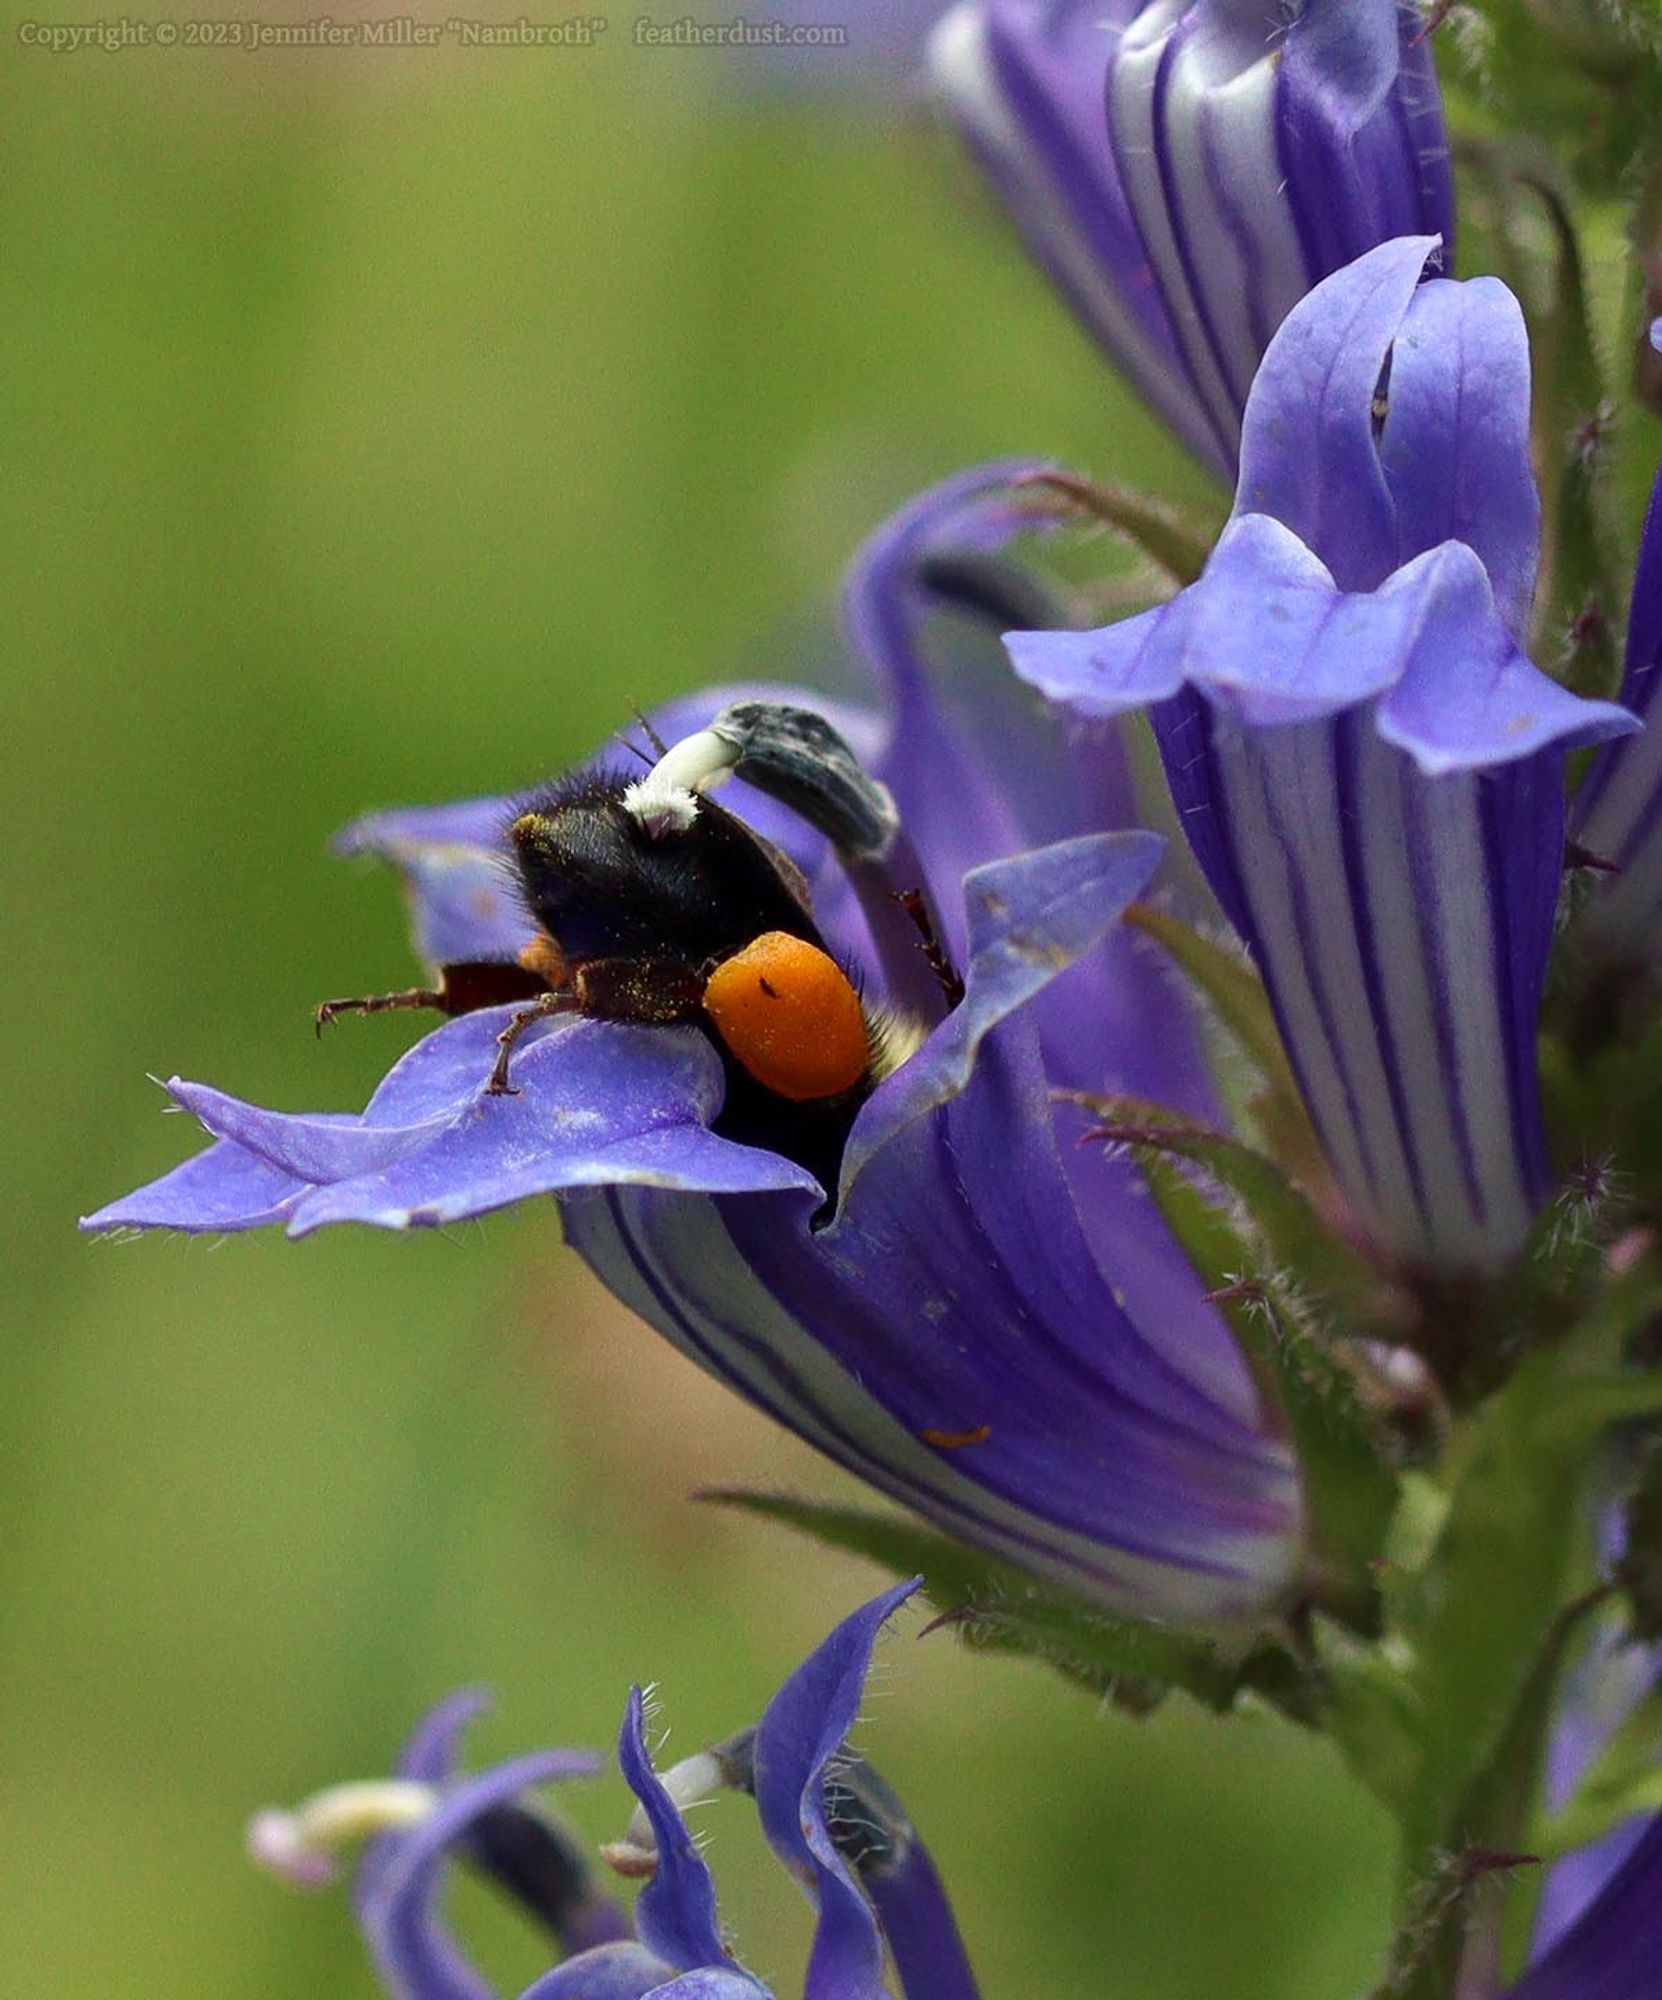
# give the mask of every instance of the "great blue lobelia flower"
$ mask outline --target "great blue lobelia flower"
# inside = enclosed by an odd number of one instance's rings
[[[931,69],[938,90],[1028,245],[1114,363],[1201,460],[1228,478],[1234,471],[1245,399],[1261,356],[1285,314],[1315,283],[1381,241],[1403,234],[1453,235],[1453,191],[1440,100],[1422,13],[1398,0],[1303,0],[1286,7],[1244,0],[965,0],[942,20],[931,41]]]
[[[498,1989],[465,1955],[442,1911],[446,1874],[458,1860],[484,1875],[537,1919],[564,1956],[520,2000],[768,2000],[769,1988],[736,1961],[722,1931],[711,1874],[685,1822],[684,1809],[724,1788],[751,1792],[772,1852],[806,1892],[818,1915],[803,1990],[804,2000],[882,2000],[886,1951],[906,2000],[975,2000],[976,1984],[933,1861],[892,1791],[848,1747],[880,1629],[917,1585],[893,1587],[842,1622],[781,1687],[754,1728],[659,1777],[644,1741],[645,1703],[638,1687],[629,1699],[618,1745],[620,1765],[640,1807],[627,1839],[609,1851],[627,1874],[649,1877],[630,1920],[595,1888],[582,1849],[566,1828],[524,1800],[530,1785],[592,1773],[596,1761],[567,1751],[520,1758],[470,1776],[458,1770],[459,1737],[482,1703],[477,1695],[454,1696],[433,1710],[409,1739],[391,1780],[332,1788],[293,1812],[262,1812],[250,1826],[250,1851],[275,1872],[309,1887],[330,1879],[339,1845],[372,1832],[354,1883],[357,1918],[389,2000],[497,2000]]]
[[[1247,407],[1235,510],[1201,580],[1158,610],[1093,633],[1031,633],[1009,639],[1018,670],[1069,714],[1098,721],[1142,708],[1151,714],[1173,800],[1196,859],[1263,976],[1305,1099],[1358,1224],[1388,1254],[1440,1273],[1500,1264],[1519,1248],[1550,1186],[1534,1042],[1563,864],[1566,750],[1630,730],[1627,711],[1570,695],[1522,654],[1537,561],[1538,503],[1529,460],[1529,362],[1522,313],[1498,280],[1421,282],[1435,243],[1420,236],[1385,244],[1325,281],[1294,310],[1270,345]]]
[[[619,1296],[709,1370],[834,1458],[956,1535],[1120,1608],[1201,1623],[1252,1616],[1296,1586],[1304,1537],[1300,1479],[1275,1409],[1127,1162],[1075,1145],[1053,1090],[1124,1090],[1206,1116],[1214,1109],[1186,1000],[1161,963],[1114,921],[1150,879],[1159,841],[1123,828],[1135,818],[1114,733],[1062,727],[1007,673],[996,634],[1046,609],[1001,552],[1026,514],[1005,464],[967,474],[926,495],[876,536],[852,574],[849,623],[880,684],[872,705],[832,713],[897,801],[908,857],[860,884],[801,822],[753,792],[736,808],[802,865],[822,936],[869,987],[945,1017],[863,1103],[823,1178],[777,1146],[736,1142],[722,1127],[732,1076],[707,1032],[568,1017],[535,1024],[514,1049],[512,1096],[490,1092],[502,1006],[447,1022],[396,1063],[361,1116],[280,1114],[177,1079],[168,1090],[216,1139],[207,1153],[89,1218],[86,1226],[221,1231],[280,1224],[296,1235],[348,1220],[396,1229],[451,1222],[541,1194],[559,1195],[568,1239]],[[422,956],[436,963],[513,958],[535,931],[503,868],[513,800],[375,814],[343,843],[393,859],[410,883]],[[897,939],[889,890],[933,886],[967,992],[948,1013],[909,923]],[[657,720],[672,741],[706,723],[738,689],[679,704]]]

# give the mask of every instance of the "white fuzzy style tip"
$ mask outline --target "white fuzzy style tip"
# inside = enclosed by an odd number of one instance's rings
[[[623,808],[655,839],[669,833],[687,831],[696,819],[697,801],[695,793],[686,787],[664,785],[654,772],[626,787],[622,797]]]
[[[646,775],[625,789],[621,804],[654,837],[688,830],[696,815],[698,794],[714,790],[730,776],[742,753],[734,744],[713,729],[697,731],[670,747]]]

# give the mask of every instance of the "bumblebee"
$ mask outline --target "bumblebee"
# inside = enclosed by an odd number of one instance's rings
[[[828,832],[847,862],[886,837],[892,806],[828,724],[804,711],[751,703],[663,754],[643,779],[613,773],[568,779],[520,808],[505,830],[514,878],[534,935],[515,961],[447,964],[436,987],[324,1003],[317,1011],[318,1028],[342,1012],[428,1007],[452,1016],[516,1000],[525,1001],[503,1029],[487,1092],[510,1095],[513,1046],[534,1023],[560,1013],[641,1025],[694,1025],[707,1035],[722,1058],[728,1087],[716,1130],[742,1142],[765,1145],[832,1177],[852,1118],[873,1087],[917,1046],[927,1023],[866,1005],[856,979],[833,955],[815,923],[807,882],[787,856],[708,795],[707,787],[738,768]],[[913,939],[950,990],[952,975],[936,941],[921,888],[892,893],[916,928]]]

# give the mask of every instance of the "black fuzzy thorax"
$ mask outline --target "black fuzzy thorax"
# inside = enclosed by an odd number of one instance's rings
[[[768,931],[783,931],[825,948],[795,870],[783,855],[714,801],[701,798],[692,825],[655,834],[622,804],[626,781],[612,774],[570,780],[520,806],[513,843],[520,888],[529,915],[572,964],[613,958],[680,959],[694,966],[711,968]]]

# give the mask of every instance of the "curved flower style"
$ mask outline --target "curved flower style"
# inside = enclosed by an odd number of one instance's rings
[[[1453,195],[1440,98],[1420,10],[1393,0],[1304,0],[1284,25],[1281,10],[1254,0],[964,0],[938,27],[930,45],[934,79],[970,146],[1034,253],[1112,360],[1204,464],[1232,477],[1249,386],[1276,326],[1313,285],[1377,243],[1404,233],[1453,235]]]
[[[654,1771],[644,1738],[644,1701],[638,1687],[630,1696],[619,1740],[620,1766],[639,1803],[651,1846],[634,1872],[651,1874],[630,1922],[591,1886],[586,1862],[566,1831],[520,1803],[528,1785],[593,1770],[592,1760],[558,1752],[515,1760],[469,1777],[456,1769],[460,1734],[481,1703],[476,1695],[453,1697],[432,1712],[409,1740],[391,1784],[336,1789],[294,1815],[260,1814],[250,1837],[256,1855],[303,1884],[327,1878],[332,1863],[324,1843],[381,1821],[359,1867],[353,1901],[369,1950],[391,2000],[496,2000],[497,1988],[467,1959],[441,1913],[447,1864],[463,1858],[488,1875],[543,1923],[566,1956],[527,1989],[520,2000],[769,2000],[769,1988],[735,1961],[721,1930],[713,1881],[676,1801],[681,1767],[665,1781]],[[882,2000],[885,1946],[892,1957],[906,2000],[976,2000],[976,1985],[934,1864],[897,1801],[846,1749],[881,1626],[917,1587],[914,1581],[887,1591],[840,1624],[774,1696],[750,1738],[744,1775],[774,1854],[806,1891],[818,1914],[803,2000]],[[849,1816],[850,1772],[858,1773],[858,1823]],[[356,1822],[335,1807],[351,1793]]]
[[[1607,747],[1596,760],[1575,800],[1574,829],[1578,841],[1593,853],[1616,864],[1620,872],[1602,886],[1587,913],[1589,931],[1609,951],[1644,962],[1662,955],[1662,732],[1654,726],[1658,696],[1662,691],[1662,475],[1659,471],[1643,527],[1629,615],[1621,699],[1648,725],[1643,732]]]
[[[917,503],[876,537],[853,575],[850,622],[887,695],[888,714],[837,712],[833,718],[892,789],[929,881],[966,885],[962,911],[938,897],[968,995],[858,1112],[833,1191],[790,1158],[719,1135],[723,1068],[701,1032],[568,1018],[533,1029],[516,1047],[513,1097],[487,1091],[502,1008],[453,1019],[398,1061],[361,1117],[279,1115],[178,1080],[168,1087],[218,1143],[156,1184],[104,1209],[86,1225],[222,1230],[282,1223],[295,1235],[343,1220],[396,1228],[454,1221],[541,1193],[560,1194],[569,1239],[615,1292],[701,1364],[818,1447],[953,1533],[1119,1607],[1202,1623],[1252,1616],[1292,1586],[1302,1554],[1302,1493],[1280,1420],[1127,1163],[1061,1141],[1051,1089],[1113,1089],[1211,1111],[1191,1018],[1164,968],[1113,923],[1148,880],[1159,846],[1151,835],[1081,832],[1130,818],[1116,746],[1101,729],[1065,730],[1007,674],[996,635],[1034,603],[1000,551],[1025,516],[1005,465],[962,476]],[[411,884],[423,950],[434,959],[512,957],[529,932],[501,879],[505,801],[374,816],[346,840],[395,859]],[[818,841],[768,800],[746,797],[740,810],[806,868],[823,933],[849,962],[882,967],[857,903]],[[659,719],[672,737],[709,719],[719,694]]]
[[[1207,879],[1263,974],[1296,1073],[1336,1175],[1361,1225],[1384,1249],[1439,1271],[1496,1264],[1518,1250],[1549,1184],[1533,1046],[1562,863],[1565,751],[1632,727],[1626,711],[1573,697],[1536,670],[1519,650],[1535,578],[1538,506],[1528,459],[1529,360],[1519,308],[1497,280],[1421,282],[1432,241],[1413,237],[1382,246],[1318,286],[1273,340],[1248,404],[1236,509],[1202,579],[1166,606],[1100,632],[1011,635],[1017,670],[1070,713],[1096,720],[1148,706],[1181,822]]]

